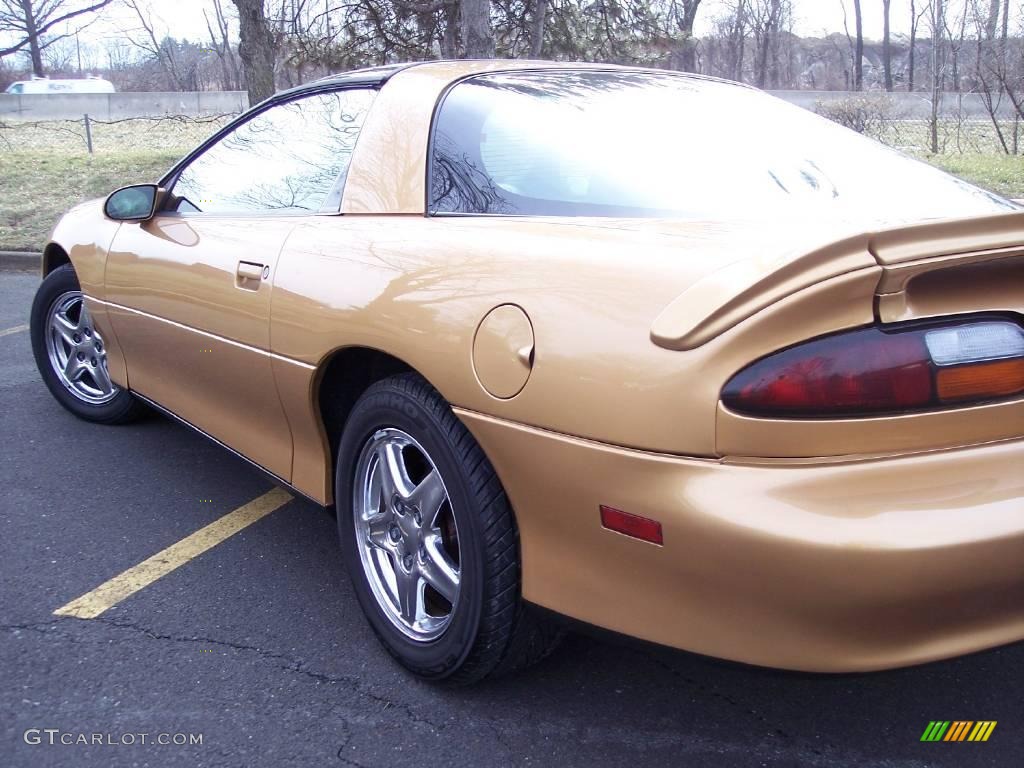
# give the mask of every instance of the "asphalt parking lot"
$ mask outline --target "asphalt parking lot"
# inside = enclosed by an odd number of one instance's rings
[[[55,610],[272,489],[265,479],[245,463],[185,428],[157,416],[130,427],[100,427],[78,421],[55,403],[35,372],[26,325],[37,275],[0,270],[0,376],[2,443],[0,514],[0,709],[0,766],[490,766],[1019,766],[1024,764],[1024,643],[925,667],[869,675],[817,676],[747,668],[659,648],[573,634],[550,659],[524,674],[473,688],[450,690],[416,682],[397,667],[376,642],[360,613],[337,553],[333,518],[306,502],[293,500],[92,619],[53,615]],[[920,743],[925,726],[933,720],[997,720],[987,743]],[[97,744],[25,743],[28,729],[56,729],[69,734],[148,734],[147,744]],[[153,744],[159,734],[202,734],[202,744]]]

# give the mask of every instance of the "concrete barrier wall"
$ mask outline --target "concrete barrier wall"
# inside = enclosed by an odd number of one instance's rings
[[[34,94],[26,95],[0,94],[0,119],[41,120],[66,119],[80,119],[84,113],[98,120],[111,120],[135,117],[156,117],[166,115],[198,116],[239,113],[249,106],[247,93],[242,91],[204,92],[123,92],[104,94]]]
[[[46,120],[55,119],[79,119],[86,113],[99,120],[176,115],[196,116],[239,113],[248,106],[247,93],[242,91],[204,92],[121,92],[109,94],[44,94],[22,95],[0,94],[0,119]],[[925,93],[906,93],[814,91],[770,91],[774,96],[813,111],[820,102],[838,101],[855,97],[882,98],[890,103],[892,117],[899,119],[929,119],[931,110],[930,95]],[[958,115],[972,119],[988,119],[981,95],[945,93],[941,101],[940,114],[946,118]],[[1013,114],[1012,105],[1006,102],[1000,111],[1001,117],[1010,118]]]
[[[868,98],[886,102],[891,115],[894,119],[929,120],[931,115],[931,102],[930,93],[884,92],[873,91],[861,92],[821,91],[769,91],[773,95],[801,107],[814,111],[819,103],[838,101],[854,98]],[[982,97],[978,94],[948,92],[941,95],[939,113],[941,118],[963,117],[969,119],[990,119]],[[1010,119],[1014,113],[1012,104],[1004,96],[997,112],[1000,117]]]

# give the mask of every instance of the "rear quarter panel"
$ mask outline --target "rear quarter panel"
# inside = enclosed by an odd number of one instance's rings
[[[802,302],[785,304],[767,322],[747,323],[697,349],[679,353],[653,344],[649,328],[661,310],[687,287],[742,248],[733,237],[726,244],[711,235],[712,226],[694,222],[672,237],[530,219],[352,215],[322,219],[297,229],[290,238],[277,268],[272,302],[271,339],[273,353],[319,367],[338,349],[355,346],[377,349],[394,356],[421,373],[456,407],[557,432],[655,452],[716,457],[716,408],[722,384],[738,369],[763,352],[813,336],[869,322],[878,269],[864,252],[864,267],[826,282]],[[535,344],[532,373],[521,393],[507,400],[490,396],[477,379],[472,360],[473,339],[480,321],[495,307],[510,303],[523,308],[533,325]],[[293,382],[288,389],[304,399],[302,418],[290,417],[301,433],[312,435],[317,417],[315,382]]]

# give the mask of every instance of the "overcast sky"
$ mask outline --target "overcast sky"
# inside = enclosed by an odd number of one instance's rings
[[[196,41],[208,39],[203,13],[204,8],[209,11],[212,5],[211,0],[143,0],[161,27],[175,37]],[[843,31],[843,0],[794,0],[797,33],[807,36]],[[104,12],[105,20],[92,26],[87,34],[92,39],[117,36],[120,30],[135,25],[133,12],[118,3]],[[880,39],[882,34],[882,0],[863,0],[865,37]],[[704,34],[709,28],[714,18],[724,14],[725,0],[704,0],[698,15],[698,34]],[[909,27],[910,0],[892,0],[892,26],[894,35],[906,32]],[[849,28],[853,32],[852,0],[845,0],[849,10]],[[232,29],[237,35],[237,22],[232,22]],[[231,8],[230,2],[225,0],[224,5]]]
[[[176,38],[207,42],[208,36],[203,10],[212,15],[212,0],[140,0],[140,4],[151,13],[158,36],[166,33]],[[815,36],[844,31],[844,0],[791,0],[795,10],[795,31],[802,36]],[[81,39],[84,47],[101,48],[104,40],[123,36],[124,30],[139,26],[134,12],[117,0],[103,12],[101,19],[82,32]],[[882,17],[882,0],[863,0],[865,36],[869,39],[881,39],[883,26]],[[726,0],[704,0],[698,13],[696,34],[703,35],[709,31],[714,20],[725,14]],[[895,37],[909,31],[910,0],[892,0],[892,32]],[[224,0],[223,5],[233,13],[230,23],[233,35],[237,35],[237,25],[230,0]],[[852,10],[852,0],[845,0],[848,13],[847,22],[852,35],[854,25]],[[954,11],[963,5],[960,0],[951,0]]]
[[[839,0],[793,0],[796,27],[795,31],[802,36],[820,35],[835,32],[843,32],[843,2]],[[862,0],[865,37],[881,39],[883,31],[882,0]],[[893,36],[909,30],[910,0],[891,0],[891,24]],[[713,17],[722,13],[723,2],[719,0],[705,0],[700,9],[700,15],[704,17],[705,23]],[[850,32],[854,33],[853,0],[845,0]]]

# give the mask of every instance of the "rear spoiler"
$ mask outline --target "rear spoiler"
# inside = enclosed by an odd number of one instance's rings
[[[996,261],[1019,262],[1024,275],[1024,211],[989,216],[941,220],[852,235],[794,256],[766,260],[754,259],[734,263],[697,281],[668,305],[651,325],[651,341],[665,349],[684,350],[697,348],[760,311],[808,287],[857,270],[882,267],[876,297],[879,320],[891,323],[916,316],[907,298],[907,288],[915,277],[942,269]]]

